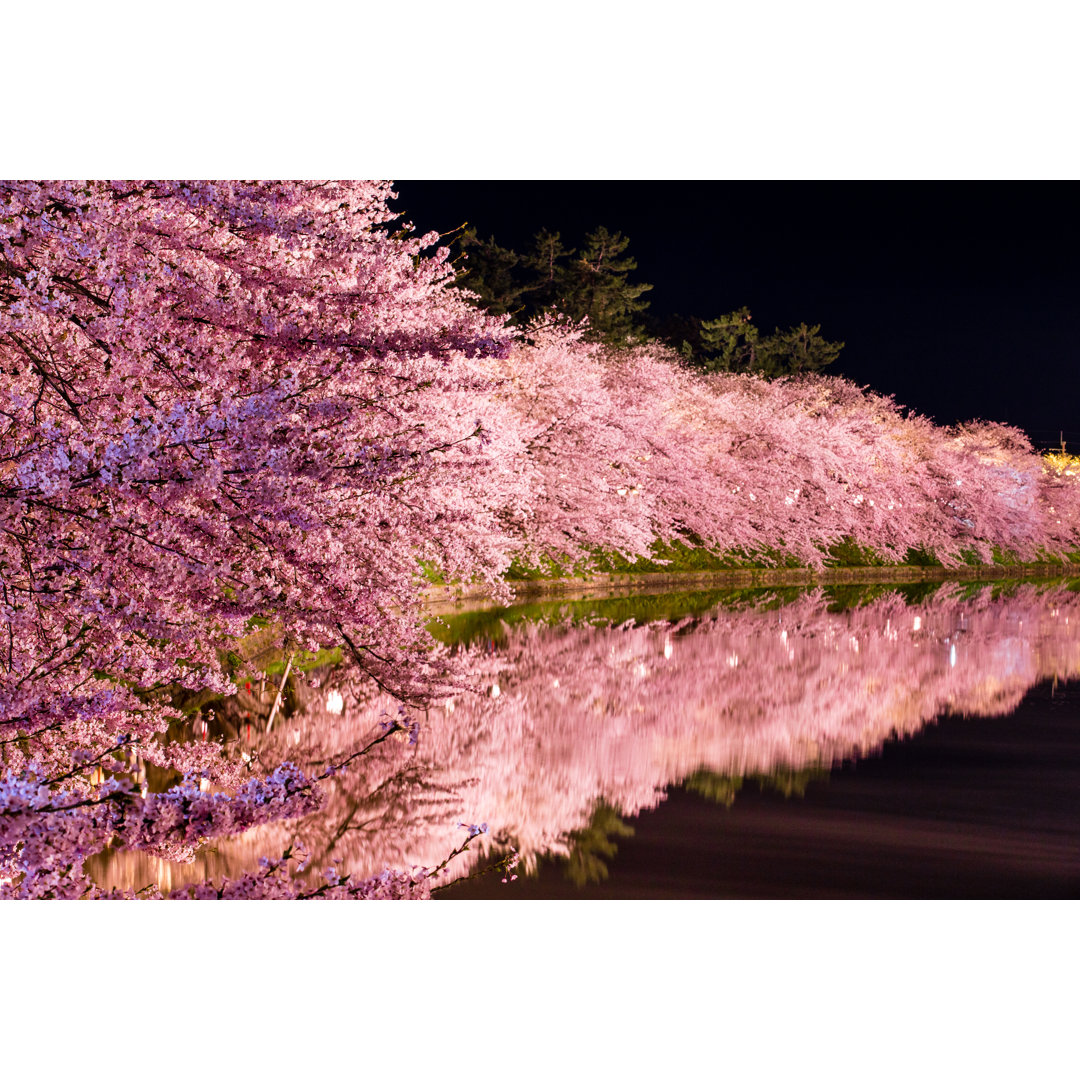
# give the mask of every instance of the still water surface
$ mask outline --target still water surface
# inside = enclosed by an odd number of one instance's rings
[[[108,853],[95,867],[101,884],[135,888],[238,875],[299,840],[313,854],[312,875],[338,859],[343,872],[366,876],[387,866],[436,865],[463,838],[458,822],[487,822],[490,831],[450,865],[439,898],[1077,897],[1080,889],[1080,582],[1033,585],[960,585],[679,593],[535,604],[448,616],[433,629],[452,650],[475,687],[421,713],[417,742],[395,735],[339,780],[324,808],[307,819],[264,826],[201,854],[193,864],[170,864],[130,852]],[[194,721],[188,734],[231,735],[270,764],[289,758],[305,768],[340,758],[369,742],[394,702],[377,692],[336,712],[333,669],[305,675],[294,684],[286,715],[266,731],[267,695],[243,694]],[[521,857],[513,882],[485,871],[513,848]]]

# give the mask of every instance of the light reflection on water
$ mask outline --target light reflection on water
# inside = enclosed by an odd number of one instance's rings
[[[744,797],[742,781],[750,776],[790,791],[842,763],[877,754],[888,739],[913,735],[943,714],[985,717],[1010,713],[1040,680],[1075,678],[1080,669],[1080,595],[1062,586],[1019,586],[1000,596],[991,587],[946,586],[913,605],[894,592],[848,610],[835,610],[820,591],[701,608],[701,598],[687,597],[682,619],[669,601],[661,621],[613,625],[581,618],[589,605],[528,609],[543,620],[520,619],[516,609],[450,620],[449,635],[459,637],[457,653],[475,687],[419,714],[419,739],[395,736],[340,779],[324,809],[307,819],[264,826],[201,854],[193,864],[169,864],[131,852],[107,853],[95,873],[103,885],[137,889],[155,880],[171,887],[206,877],[236,876],[299,840],[314,854],[312,873],[340,858],[343,870],[364,877],[389,866],[436,865],[460,838],[457,822],[487,821],[492,829],[481,845],[450,865],[454,877],[466,875],[512,844],[520,852],[525,876],[543,859],[561,855],[583,883],[603,876],[602,864],[626,830],[619,820],[656,808],[676,785],[685,785],[726,806]],[[309,768],[343,757],[368,741],[386,713],[397,714],[397,703],[378,693],[361,702],[341,698],[326,671],[297,683],[289,713],[268,732],[251,695],[228,703],[225,711],[268,765],[287,759]],[[626,600],[614,608],[625,618]]]

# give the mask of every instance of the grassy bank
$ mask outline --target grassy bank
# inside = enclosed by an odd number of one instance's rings
[[[544,557],[534,564],[514,563],[504,577],[519,597],[562,596],[611,588],[631,588],[637,590],[676,590],[743,587],[791,587],[861,583],[913,584],[951,580],[986,581],[1080,575],[1080,548],[1061,553],[1046,553],[1037,561],[1024,561],[1011,552],[995,549],[991,562],[982,562],[971,553],[962,564],[946,566],[931,551],[910,549],[901,562],[849,542],[832,546],[823,568],[812,568],[778,556],[777,551],[745,552],[719,552],[688,544],[654,544],[652,558],[629,560],[615,552],[591,551],[575,561]],[[481,598],[486,592],[481,586],[448,585],[430,574],[426,594],[429,604]]]
[[[569,600],[583,598],[608,590],[631,590],[636,594],[696,591],[714,589],[799,589],[814,586],[868,586],[911,587],[953,581],[977,584],[1036,580],[1080,578],[1080,559],[1074,557],[1071,561],[949,567],[894,564],[886,566],[836,567],[816,571],[808,568],[748,568],[648,573],[596,573],[586,577],[565,576],[511,581],[518,602],[531,598],[556,597]],[[425,598],[430,610],[454,611],[463,604],[485,606],[490,604],[483,588],[431,586],[426,590]]]

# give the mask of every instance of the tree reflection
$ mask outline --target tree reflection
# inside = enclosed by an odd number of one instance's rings
[[[590,884],[606,881],[609,875],[607,861],[617,854],[618,848],[613,837],[628,838],[634,835],[635,829],[623,821],[615,808],[600,800],[596,806],[585,828],[571,832],[568,838],[570,850],[565,867],[565,877],[580,888]]]
[[[895,591],[842,611],[820,590],[788,601],[715,606],[692,617],[647,623],[513,622],[456,649],[459,692],[426,710],[405,710],[385,694],[362,689],[345,668],[309,673],[293,681],[294,707],[269,730],[256,698],[245,693],[219,707],[220,730],[243,730],[235,711],[247,711],[250,734],[235,751],[259,755],[264,766],[287,759],[310,771],[352,754],[394,717],[394,732],[331,784],[322,808],[302,819],[275,821],[219,843],[188,866],[169,866],[172,883],[243,873],[264,854],[299,843],[312,854],[311,874],[338,860],[343,871],[366,877],[389,867],[438,864],[459,821],[489,821],[491,830],[448,870],[448,881],[517,848],[526,872],[543,856],[562,857],[572,881],[599,881],[628,826],[620,820],[656,806],[671,786],[682,784],[727,806],[750,781],[796,797],[839,762],[877,753],[888,738],[910,736],[942,714],[991,715],[1009,712],[1040,679],[1075,677],[1080,670],[1080,595],[1065,587],[1022,586],[1003,594],[990,587],[945,586],[912,605]],[[94,874],[106,885],[139,889],[164,869],[144,856],[118,851],[99,859]]]

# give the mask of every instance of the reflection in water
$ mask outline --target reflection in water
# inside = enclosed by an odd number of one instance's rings
[[[490,822],[483,844],[450,865],[453,876],[466,875],[492,853],[516,847],[526,870],[545,854],[569,857],[572,872],[595,880],[619,835],[618,819],[658,805],[669,786],[685,783],[724,803],[737,799],[742,777],[774,777],[777,785],[796,785],[844,760],[875,754],[890,737],[911,735],[943,713],[983,716],[1007,713],[1041,679],[1074,677],[1080,670],[1080,595],[1062,587],[1020,587],[1009,596],[948,586],[930,600],[909,606],[895,593],[851,610],[832,611],[822,593],[804,594],[791,602],[715,608],[690,618],[644,624],[512,623],[512,610],[497,634],[460,645],[457,653],[475,687],[408,719],[419,724],[394,735],[340,779],[323,809],[307,818],[264,825],[200,854],[194,864],[168,864],[128,851],[109,853],[95,867],[101,884],[137,889],[155,880],[173,887],[210,876],[236,876],[298,840],[313,854],[312,873],[339,859],[342,871],[366,877],[387,866],[436,865],[454,842],[457,822]],[[248,724],[248,736],[266,765],[289,759],[305,769],[317,769],[362,747],[400,707],[382,693],[355,702],[335,689],[333,671],[297,684],[291,714],[260,734]]]

